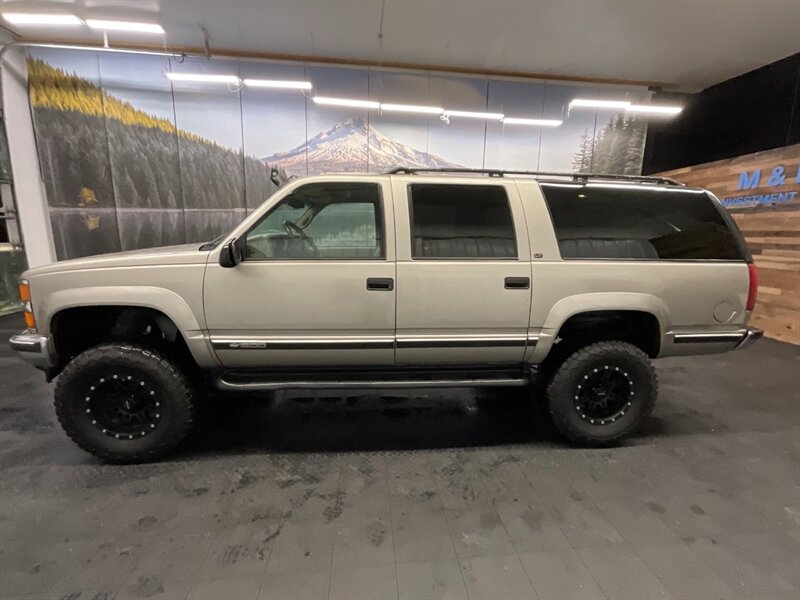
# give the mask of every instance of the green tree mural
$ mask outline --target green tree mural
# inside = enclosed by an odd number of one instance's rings
[[[592,143],[592,156],[590,170],[596,173],[635,175],[640,175],[643,149],[646,133],[646,121],[635,117],[621,114],[613,116],[608,124],[598,132]],[[577,170],[582,170],[587,150],[582,135],[581,146],[574,156],[573,165]]]
[[[200,241],[214,237],[230,227],[232,221],[192,213],[194,221],[160,218],[154,213],[168,209],[244,210],[245,185],[255,207],[277,189],[270,179],[271,167],[262,161],[175,127],[171,121],[152,116],[110,95],[94,84],[32,57],[28,62],[29,97],[34,114],[40,159],[50,206],[61,210],[51,211],[59,259],[129,247]],[[129,219],[123,222],[122,214],[125,209],[151,209],[151,223],[158,223],[159,232],[141,230],[147,225],[146,212],[136,221]],[[66,216],[62,211],[69,208],[96,211],[90,214]],[[83,190],[93,191],[93,201],[87,204]]]

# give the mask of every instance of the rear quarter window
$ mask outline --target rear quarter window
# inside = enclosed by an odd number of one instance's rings
[[[673,189],[621,184],[616,186],[597,184],[553,184],[542,183],[541,187],[551,215],[562,258],[571,259],[664,260],[746,260],[740,236],[732,230],[732,220],[723,215],[722,210],[704,191],[681,188]]]

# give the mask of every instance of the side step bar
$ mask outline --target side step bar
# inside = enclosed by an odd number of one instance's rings
[[[311,374],[289,373],[249,373],[245,371],[231,371],[223,373],[214,379],[215,386],[219,389],[229,391],[258,391],[292,389],[399,389],[453,387],[476,387],[523,386],[529,384],[529,378],[520,369],[513,371],[459,372],[421,373],[417,377],[412,370],[396,373],[387,372],[365,373],[317,373]]]

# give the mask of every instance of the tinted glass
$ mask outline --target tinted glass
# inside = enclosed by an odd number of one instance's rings
[[[541,184],[552,217],[562,257],[575,259],[684,260],[744,260],[739,241],[713,200],[704,192],[678,188],[674,190],[641,186],[615,187],[598,185],[554,184]]]
[[[333,183],[311,184],[299,188],[274,208],[254,227],[247,233],[245,258],[249,260],[280,259],[364,259],[384,257],[379,191],[377,184]]]
[[[413,184],[410,188],[412,228],[412,258],[431,259],[437,258],[450,259],[468,259],[517,258],[517,249],[512,217],[505,189],[497,186],[449,185]]]

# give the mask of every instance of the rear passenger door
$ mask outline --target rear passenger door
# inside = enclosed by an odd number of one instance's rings
[[[531,298],[531,268],[529,244],[523,212],[516,186],[502,181],[498,183],[452,178],[452,183],[436,179],[411,176],[393,176],[393,192],[396,198],[397,260],[397,327],[396,362],[400,364],[476,364],[521,362],[524,355]]]

